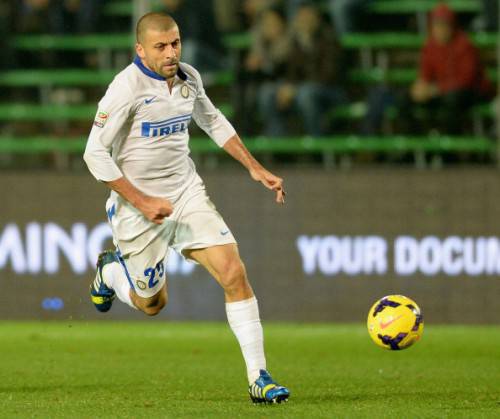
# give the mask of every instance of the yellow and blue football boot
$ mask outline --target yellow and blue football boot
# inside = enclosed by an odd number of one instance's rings
[[[251,400],[255,403],[281,403],[282,401],[287,402],[291,392],[285,387],[281,386],[275,382],[266,370],[260,370],[260,376],[254,383],[250,385],[248,390]]]
[[[97,274],[95,280],[91,283],[90,290],[90,295],[92,303],[93,303],[98,311],[102,312],[106,312],[110,310],[113,301],[115,297],[115,291],[106,285],[102,276],[102,271],[104,266],[110,263],[116,262],[117,260],[116,254],[110,250],[106,250],[99,255],[97,263]]]

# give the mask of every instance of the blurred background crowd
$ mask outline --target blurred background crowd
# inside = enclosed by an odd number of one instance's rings
[[[211,97],[246,137],[297,137],[335,141],[338,135],[357,135],[360,139],[394,135],[421,137],[450,135],[473,139],[496,138],[495,105],[497,69],[496,54],[498,22],[498,2],[494,0],[451,1],[447,3],[411,0],[239,0],[151,0],[152,9],[170,12],[180,25],[183,45],[183,59],[201,70]],[[8,113],[0,121],[0,139],[36,136],[82,138],[88,132],[93,109],[113,74],[128,63],[132,56],[133,3],[121,0],[4,0],[0,6],[0,40],[5,55],[0,62],[1,106]],[[71,74],[76,78],[77,70],[86,70],[81,82],[64,82]],[[3,153],[0,163],[8,166],[12,159]],[[18,106],[19,113],[14,113],[12,105]]]

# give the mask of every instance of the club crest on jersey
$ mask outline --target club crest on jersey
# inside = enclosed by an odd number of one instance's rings
[[[184,85],[181,88],[181,94],[183,98],[188,98],[189,96],[189,89],[187,85],[186,84],[182,84]]]
[[[94,125],[100,128],[103,128],[108,119],[109,115],[109,113],[101,111],[98,111],[94,121]]]
[[[186,114],[188,115],[183,115],[158,122],[142,122],[142,136],[147,137],[168,136],[172,134],[186,131],[191,118],[191,114]]]

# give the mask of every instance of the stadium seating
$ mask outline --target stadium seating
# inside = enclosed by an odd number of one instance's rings
[[[102,86],[108,84],[113,78],[116,72],[112,70],[73,69],[44,69],[40,70],[13,70],[0,73],[0,85],[15,87],[61,86]]]
[[[43,121],[48,122],[52,121],[56,122],[67,121],[92,121],[97,109],[97,104],[58,105],[58,104],[45,105],[37,103],[31,103],[29,104],[23,103],[0,104],[0,121]],[[230,119],[233,114],[233,110],[230,104],[225,103],[218,106],[221,111]]]
[[[400,1],[388,0],[377,0],[370,5],[369,10],[371,13],[384,14],[412,14],[422,12],[427,12],[435,6],[436,0],[404,0]],[[131,2],[126,0],[115,0],[104,5],[104,12],[109,15],[114,16],[130,16],[133,12],[133,8]],[[449,0],[448,2],[453,9],[458,12],[478,12],[480,8],[479,2],[472,0]],[[152,2],[154,10],[160,6],[158,0]]]
[[[258,153],[296,154],[312,154],[333,153],[346,154],[362,152],[394,152],[405,153],[432,152],[436,153],[455,152],[493,153],[496,149],[495,143],[487,139],[472,137],[453,137],[441,136],[425,138],[402,136],[365,137],[351,136],[338,136],[315,139],[300,137],[278,138],[248,138],[244,141],[251,152]],[[35,154],[45,152],[59,151],[81,153],[85,149],[86,137],[76,138],[60,138],[40,137],[16,138],[5,136],[0,136],[0,152],[19,154]],[[190,140],[190,146],[193,153],[206,153],[210,154],[223,152],[216,144],[207,138],[199,138],[195,137]]]
[[[11,43],[12,47],[24,50],[107,50],[131,49],[134,41],[133,35],[126,33],[108,34],[66,35],[28,35],[16,36]],[[401,32],[357,32],[344,35],[341,40],[342,46],[349,49],[415,49],[420,48],[426,36],[417,33]],[[251,37],[249,33],[237,33],[224,36],[224,43],[228,49],[245,49],[249,47],[251,42]],[[494,48],[497,43],[497,34],[490,32],[471,33],[471,38],[476,45],[481,48]]]
[[[107,2],[104,6],[104,13],[110,16],[131,16],[133,13],[133,6],[131,1],[123,0],[113,0],[115,1]],[[151,3],[153,10],[157,10],[161,9],[160,1],[156,0],[152,0]]]
[[[378,0],[371,3],[369,10],[371,13],[386,14],[412,14],[420,12],[428,12],[435,6],[436,2],[435,0],[402,0],[398,1],[390,0]],[[457,12],[468,12],[475,13],[480,10],[480,2],[473,0],[448,0],[447,2],[451,8]]]
[[[373,49],[417,49],[421,47],[425,39],[425,35],[421,35],[416,33],[404,32],[384,32],[372,33],[369,32],[365,33],[350,33],[343,36],[341,41],[344,48],[353,49],[362,49],[366,48]],[[481,48],[494,48],[497,44],[498,37],[496,33],[486,32],[469,34],[475,45]]]
[[[374,68],[370,69],[354,69],[349,72],[349,77],[352,82],[369,84],[387,82],[397,84],[409,84],[415,80],[417,76],[417,69],[413,68],[394,68],[386,70],[379,68]],[[488,76],[494,81],[496,81],[498,74],[496,68],[490,68],[488,71]]]
[[[17,70],[0,72],[0,85],[7,86],[27,87],[46,86],[104,86],[110,83],[116,74],[114,70],[71,69],[70,69],[44,69],[40,70]],[[204,74],[205,85],[209,86],[218,85],[227,85],[233,81],[233,75],[231,71],[221,71],[213,73]]]
[[[98,53],[98,68],[74,69],[28,69],[0,72],[0,86],[15,88],[38,88],[42,93],[40,103],[28,103],[0,104],[0,121],[37,121],[42,122],[91,121],[96,109],[96,103],[78,104],[51,104],[47,94],[52,88],[65,87],[104,87],[112,80],[116,72],[112,58],[115,53],[127,58],[130,54],[134,40],[132,33],[108,33],[80,35],[25,35],[13,37],[10,45],[17,50],[37,52],[41,50],[84,51]],[[279,139],[249,139],[249,147],[253,152],[274,153],[327,153],[349,154],[363,152],[381,152],[442,153],[452,151],[460,151],[485,154],[493,152],[494,144],[487,139],[464,137],[453,139],[447,137],[427,138],[401,137],[360,138],[351,135],[313,140],[297,138]],[[404,32],[377,32],[373,33],[349,33],[340,40],[345,49],[360,52],[362,66],[349,69],[348,78],[353,85],[366,86],[382,83],[397,85],[407,85],[417,77],[415,68],[376,66],[380,57],[395,50],[416,51],[420,48],[425,38],[424,34]],[[29,153],[59,151],[70,153],[82,151],[85,138],[54,139],[43,137],[32,137],[15,139],[8,136],[0,136],[0,151],[12,153]],[[370,12],[378,14],[424,14],[435,4],[435,0],[406,0],[394,1],[378,0],[371,3]],[[366,113],[366,104],[361,100],[331,109],[328,115],[332,120],[360,120]],[[234,81],[234,71],[228,70],[202,75],[207,87],[217,86],[226,91]],[[224,42],[229,51],[236,53],[249,47],[252,39],[249,32],[224,35]],[[105,15],[129,17],[133,12],[131,0],[113,0],[104,5]],[[475,33],[470,36],[476,45],[484,49],[494,49],[497,43],[497,33]],[[470,114],[476,127],[482,124],[482,119],[494,117],[494,109],[490,103],[474,107]],[[462,0],[449,0],[450,5],[458,12],[476,13],[480,6],[478,1]],[[209,141],[194,138],[192,142],[193,153],[216,153],[220,151]],[[232,104],[218,101],[219,107],[228,118],[234,115]],[[492,80],[497,81],[498,73],[494,67],[487,70]],[[388,115],[389,119],[396,117],[397,111],[391,110]],[[475,129],[476,133],[484,133],[482,129]]]

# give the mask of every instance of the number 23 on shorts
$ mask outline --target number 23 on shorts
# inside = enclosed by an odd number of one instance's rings
[[[144,275],[149,278],[148,282],[148,286],[149,288],[153,288],[158,284],[159,280],[160,279],[155,279],[157,273],[159,278],[162,278],[164,274],[164,265],[163,261],[161,261],[157,263],[155,267],[148,268],[144,271]]]

